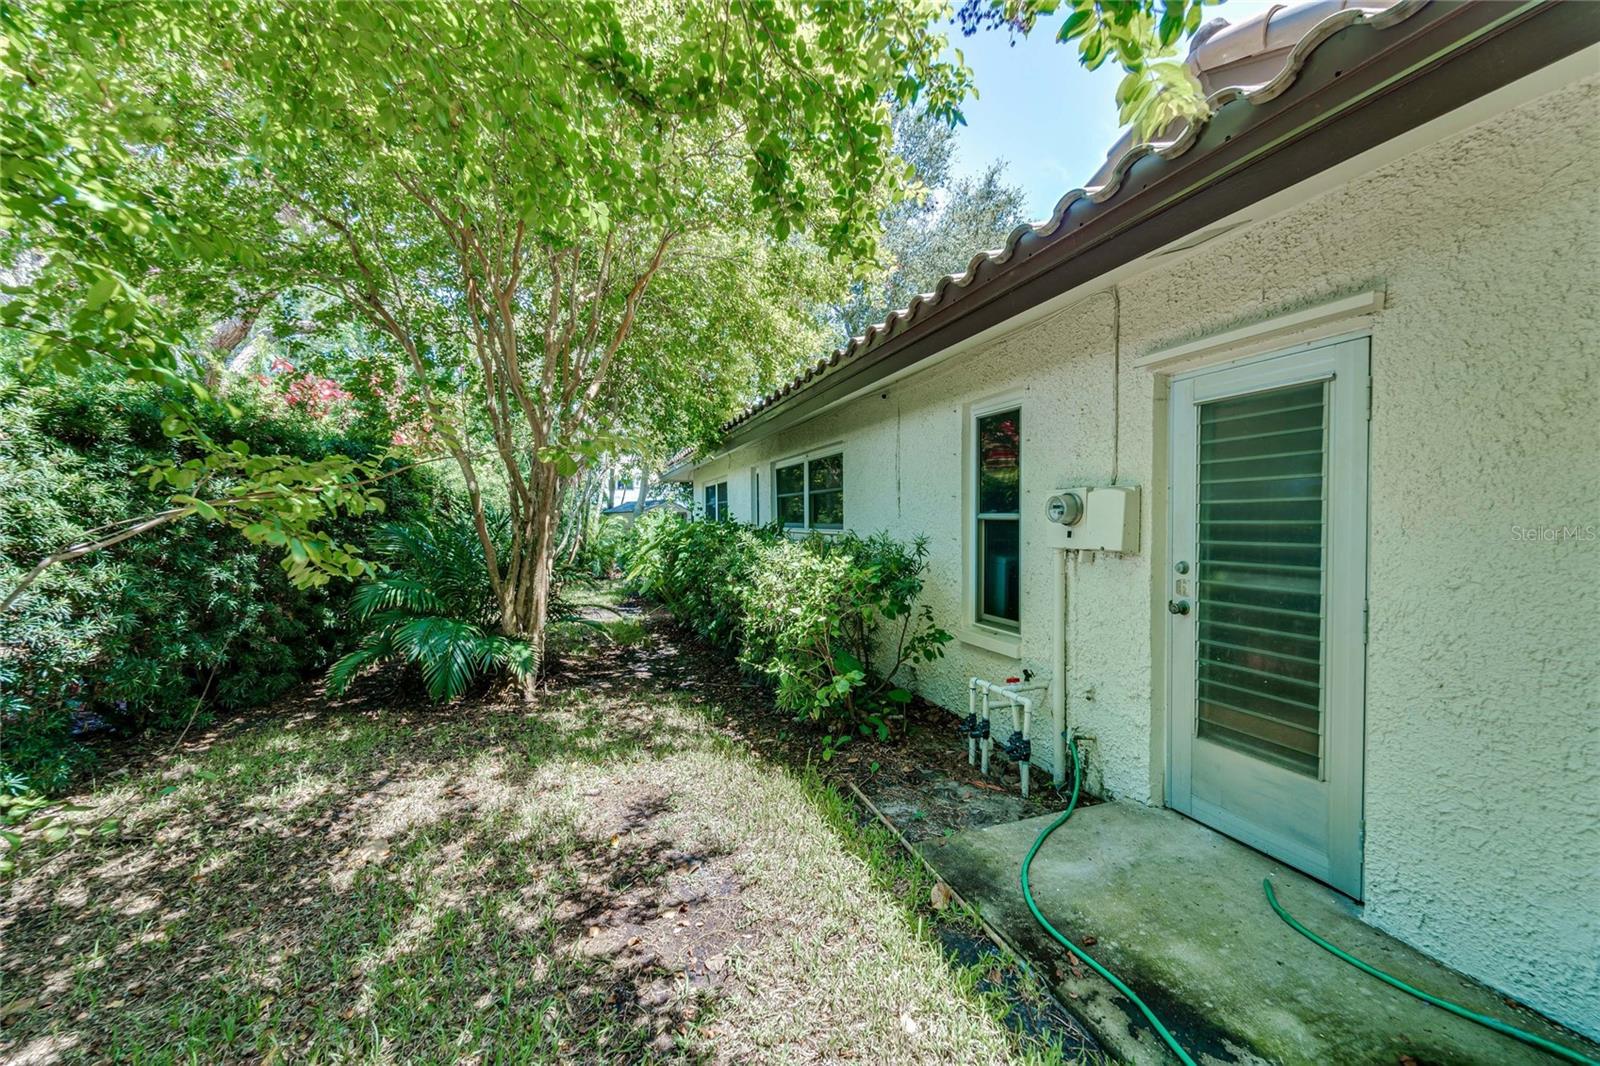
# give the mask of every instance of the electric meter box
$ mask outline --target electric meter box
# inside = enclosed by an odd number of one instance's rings
[[[1136,553],[1139,549],[1140,512],[1139,507],[1140,494],[1137,486],[1112,486],[1108,487],[1077,487],[1058,490],[1046,499],[1045,541],[1051,548]]]

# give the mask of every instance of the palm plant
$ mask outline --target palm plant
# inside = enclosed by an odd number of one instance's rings
[[[498,614],[483,549],[472,522],[462,519],[390,524],[380,529],[373,549],[384,565],[380,574],[354,592],[351,605],[356,621],[367,626],[358,648],[335,663],[328,676],[328,692],[334,696],[344,692],[357,672],[369,665],[398,659],[419,666],[430,699],[443,702],[461,696],[480,676],[508,672],[520,678],[536,676],[539,664],[532,645],[497,632]],[[488,515],[493,537],[509,542],[509,524],[504,514]]]

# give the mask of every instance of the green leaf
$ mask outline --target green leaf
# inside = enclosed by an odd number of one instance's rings
[[[1062,24],[1057,34],[1057,40],[1063,42],[1073,39],[1084,33],[1095,17],[1093,10],[1089,8],[1080,8],[1072,13]]]
[[[89,311],[94,311],[103,307],[117,290],[118,283],[116,278],[109,276],[103,276],[91,286],[85,296],[84,303],[84,308]]]

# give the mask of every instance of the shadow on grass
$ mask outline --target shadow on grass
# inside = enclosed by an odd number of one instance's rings
[[[628,653],[566,678],[535,707],[485,702],[446,709],[416,705],[379,679],[331,707],[312,692],[269,717],[226,726],[101,789],[96,816],[120,815],[123,834],[49,856],[31,873],[9,884],[0,927],[0,1055],[20,1060],[188,1058],[210,1061],[308,1056],[454,1061],[486,1049],[511,1060],[696,1056],[679,1038],[716,998],[690,992],[715,987],[705,929],[725,926],[739,886],[725,875],[703,876],[720,851],[676,834],[670,794],[622,796],[600,772],[705,740],[700,731],[649,706],[650,655]]]
[[[729,960],[761,943],[741,897],[746,888],[733,844],[682,811],[694,782],[648,771],[677,753],[748,751],[747,737],[729,735],[756,692],[701,647],[676,644],[657,621],[643,621],[648,638],[621,643],[595,637],[557,669],[537,705],[481,700],[444,708],[427,706],[404,674],[369,676],[342,702],[310,690],[264,714],[227,723],[102,783],[88,818],[121,817],[122,835],[62,850],[5,888],[0,937],[0,1054],[9,1061],[277,1061],[306,1059],[416,1062],[705,1060],[716,1053],[704,1037],[733,976]],[[864,860],[876,888],[903,901],[907,929],[963,926],[919,907],[932,884],[886,834],[861,825],[853,805],[812,771],[788,765],[844,848]],[[956,985],[982,999],[994,959],[956,965]]]

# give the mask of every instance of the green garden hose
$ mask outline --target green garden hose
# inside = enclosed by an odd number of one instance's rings
[[[1478,1014],[1456,1004],[1417,989],[1347,953],[1302,925],[1279,904],[1269,879],[1264,879],[1263,886],[1270,906],[1291,928],[1337,957],[1399,990],[1465,1019],[1486,1027],[1579,1066],[1600,1066],[1599,1061],[1493,1018]],[[1070,739],[1067,746],[1073,760],[1073,788],[1066,810],[1038,835],[1022,862],[1020,877],[1023,896],[1031,913],[1046,932],[1133,1002],[1184,1066],[1196,1066],[1194,1061],[1149,1007],[1118,978],[1055,928],[1043,915],[1031,891],[1029,872],[1032,862],[1047,839],[1071,818],[1078,800],[1081,782],[1081,762],[1075,741]]]
[[[1272,908],[1291,928],[1340,959],[1397,989],[1460,1017],[1496,1031],[1555,1056],[1582,1066],[1600,1066],[1599,1061],[1493,1018],[1473,1012],[1459,1005],[1422,991],[1347,953],[1301,924],[1278,902],[1269,879],[1263,879],[1263,885],[1268,901]]]
[[[1065,811],[1039,834],[1022,862],[1020,878],[1023,897],[1035,919],[1052,937],[1095,971],[1137,1006],[1165,1043],[1185,1066],[1196,1066],[1195,1062],[1167,1029],[1147,1004],[1118,978],[1055,928],[1042,914],[1031,892],[1029,874],[1031,863],[1046,840],[1071,817],[1078,799],[1081,780],[1081,764],[1075,741],[1069,739],[1068,745],[1073,761],[1073,785],[1070,801]]]

